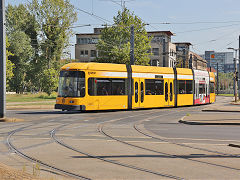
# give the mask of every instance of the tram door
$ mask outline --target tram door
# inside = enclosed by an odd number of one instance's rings
[[[134,80],[134,86],[133,84],[134,93],[132,101],[133,103],[133,108],[143,108],[144,106],[144,102],[145,88],[144,79],[137,78],[135,79]]]
[[[164,80],[164,96],[165,104],[163,105],[168,106],[174,106],[174,87],[173,80],[169,79],[165,79],[167,80]]]

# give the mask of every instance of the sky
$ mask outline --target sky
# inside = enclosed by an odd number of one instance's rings
[[[170,31],[175,34],[172,38],[172,42],[189,42],[193,45],[190,49],[198,54],[204,54],[205,51],[211,50],[219,52],[229,52],[228,47],[238,48],[239,44],[240,26],[240,0],[157,0],[126,0],[125,5],[128,9],[148,24],[146,27],[147,31]],[[92,26],[89,26],[74,28],[74,34],[81,33],[92,33],[94,27],[102,27],[103,24],[113,24],[113,17],[116,16],[118,11],[122,9],[121,0],[69,0],[75,7],[78,14],[78,20],[74,25],[85,25],[89,24]],[[6,4],[11,4],[16,5],[20,3],[26,3],[32,0],[5,0]],[[75,34],[70,40],[71,45],[70,49],[73,59],[75,56],[74,45],[76,42]],[[82,10],[88,12],[88,14],[81,11]],[[101,17],[100,19],[95,16]]]

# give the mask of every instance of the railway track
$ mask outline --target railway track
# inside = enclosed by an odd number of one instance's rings
[[[104,131],[104,126],[109,122],[105,123],[104,123],[98,126],[98,131],[105,136],[121,143],[126,145],[134,147],[140,149],[168,156],[173,158],[177,158],[184,159],[190,161],[208,165],[224,168],[233,170],[240,171],[240,169],[239,168],[235,168],[218,164],[202,161],[194,159],[192,159],[189,157],[180,156],[162,152],[158,151],[148,148],[133,144],[130,143],[119,139],[113,136],[112,136]],[[154,138],[155,139],[160,141],[169,143],[173,144],[177,146],[181,146],[183,147],[195,149],[199,150],[213,153],[222,155],[222,156],[238,158],[240,157],[239,155],[229,154],[224,153],[216,151],[213,151],[202,148],[198,148],[191,146],[178,143],[174,143],[158,138]],[[138,132],[148,137],[149,137],[153,138],[149,135],[145,133],[141,133],[141,131],[137,129],[135,124],[139,123],[138,122],[134,124],[133,127]],[[166,116],[170,114],[165,114],[166,115],[155,116],[147,119],[145,120],[149,120],[162,116]],[[172,114],[179,113],[177,112],[173,113],[170,113]],[[142,119],[141,122],[143,121]]]
[[[25,126],[23,126],[12,131],[4,133],[4,134],[8,134],[5,141],[10,150],[11,151],[15,153],[25,159],[32,162],[37,163],[43,166],[44,167],[51,169],[53,172],[57,172],[70,177],[81,179],[90,179],[90,178],[79,175],[65,170],[54,166],[42,161],[41,160],[30,156],[24,153],[19,149],[12,144],[11,139],[16,133],[25,131],[30,130],[35,126],[43,124],[47,122],[56,122],[58,123],[60,119],[60,123],[61,122],[63,121],[61,117],[58,118],[53,120],[40,121],[42,122],[37,123],[33,123],[29,125]],[[49,131],[45,131],[47,132],[42,132],[34,135],[34,136],[41,135],[45,134],[45,133],[49,134]],[[34,130],[46,127],[49,127],[49,125],[44,125],[42,126],[33,128],[36,129]],[[69,124],[71,124],[77,121],[79,119],[72,121],[64,124],[63,126],[65,126]],[[97,116],[95,120],[100,118],[101,119],[103,118],[98,116]],[[34,146],[30,146],[31,148],[36,147],[38,146],[36,145],[32,145]],[[50,143],[42,143],[42,145],[45,145]],[[94,119],[94,115],[92,118],[88,118],[90,119]],[[111,119],[109,122],[112,121]],[[24,125],[24,123],[21,124]],[[25,148],[20,148],[23,149]]]
[[[172,112],[172,109],[165,109],[162,111],[155,110],[145,111],[133,111],[138,113],[132,115],[128,115],[129,113],[122,114],[122,112],[113,114],[119,114],[120,118],[108,119],[111,117],[107,115],[105,119],[97,114],[95,117],[91,118],[97,123],[89,123],[89,125],[98,125],[96,130],[104,136],[124,144],[130,146],[147,151],[152,152],[174,158],[184,159],[190,161],[194,162],[208,165],[218,167],[239,171],[240,169],[231,167],[209,162],[193,159],[190,157],[186,157],[163,152],[140,146],[122,140],[117,137],[115,137],[105,131],[106,127],[116,122],[122,122],[123,124],[129,119],[131,119],[132,128],[140,134],[158,141],[169,143],[174,145],[203,151],[216,154],[223,156],[236,158],[240,157],[239,155],[229,154],[217,151],[213,151],[208,149],[200,148],[180,143],[170,141],[161,137],[156,137],[147,132],[143,131],[139,126],[141,124],[145,121],[169,115],[173,115],[176,113],[182,112],[188,109],[199,109],[199,107],[187,107],[173,110],[177,112]],[[42,132],[35,135],[41,135],[50,132],[50,138],[56,143],[63,147],[79,153],[89,157],[120,166],[155,175],[164,178],[181,179],[185,178],[177,176],[170,173],[160,172],[126,163],[123,163],[107,159],[106,157],[101,156],[97,156],[87,152],[85,152],[70,145],[63,141],[57,136],[57,132],[61,132],[65,130],[72,129],[86,128],[88,124],[83,124],[69,128],[68,129],[68,125],[71,125],[81,123],[76,116],[75,119],[71,119],[71,122],[64,119],[60,118],[56,120],[45,121],[41,123],[35,123],[27,126],[21,127],[13,131],[10,131],[7,137],[6,141],[9,148],[18,155],[29,161],[38,163],[45,167],[50,169],[55,172],[71,177],[81,179],[89,179],[91,178],[77,174],[73,173],[44,162],[37,158],[29,156],[13,145],[11,142],[12,137],[17,133],[32,129],[32,126],[40,125],[46,122],[57,122],[58,126],[50,131]],[[142,119],[151,115],[153,116],[144,120]],[[40,126],[37,128],[43,128],[46,126]],[[103,122],[98,122],[97,121],[98,119]],[[140,116],[141,120],[138,120]],[[85,114],[88,115],[89,113]]]
[[[43,123],[43,122],[41,123],[36,123],[32,124],[22,127],[19,128],[14,130],[9,133],[6,139],[6,143],[10,150],[11,151],[15,153],[25,159],[32,162],[37,163],[42,166],[51,170],[50,172],[56,172],[61,174],[62,175],[74,178],[85,180],[91,180],[90,178],[77,174],[71,172],[57,167],[49,164],[40,160],[40,159],[35,158],[28,155],[24,153],[12,144],[11,139],[11,138],[15,133],[20,132],[27,129],[27,128],[32,127],[35,125],[38,125]],[[53,120],[51,120],[47,122],[53,122]]]
[[[124,167],[129,168],[147,173],[153,174],[162,177],[176,179],[184,179],[183,177],[179,177],[174,175],[169,174],[160,172],[156,172],[148,169],[143,168],[128,164],[118,162],[114,161],[108,159],[93,155],[89,153],[81,151],[80,150],[69,145],[59,140],[56,136],[56,132],[65,126],[67,126],[67,124],[60,126],[59,127],[54,129],[50,132],[51,136],[55,142],[64,147],[71,150],[87,156],[93,158],[98,159],[105,162],[117,165]],[[113,119],[109,121],[101,123],[98,124],[100,124],[113,122],[128,118],[133,117],[142,116],[143,114],[139,114],[137,115],[133,115],[121,118],[115,119]],[[147,114],[152,114],[152,112],[148,113],[144,113],[145,116]]]

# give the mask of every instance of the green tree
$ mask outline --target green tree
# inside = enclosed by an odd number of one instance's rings
[[[38,22],[41,29],[41,50],[43,58],[41,60],[41,64],[44,68],[45,64],[49,68],[54,67],[52,68],[59,69],[59,61],[62,55],[63,51],[69,44],[69,39],[73,32],[71,28],[70,28],[77,19],[77,14],[74,9],[74,6],[70,4],[69,0],[33,0],[29,7],[32,14],[36,17]]]
[[[27,5],[21,4],[15,6],[8,4],[6,11],[6,31],[9,38],[10,43],[9,50],[14,54],[9,59],[16,65],[13,71],[14,77],[10,81],[9,85],[10,85],[9,89],[16,91],[18,93],[22,93],[30,84],[29,83],[34,75],[31,72],[30,63],[35,60],[39,53],[39,47],[37,38],[39,29],[36,20],[34,16],[30,14]]]
[[[17,92],[21,92],[25,90],[45,91],[47,92],[46,88],[43,88],[43,84],[47,81],[41,76],[52,78],[48,81],[53,84],[51,80],[55,81],[57,84],[57,78],[53,78],[52,71],[51,73],[45,70],[53,68],[57,74],[61,65],[60,60],[64,48],[68,46],[70,36],[72,33],[71,27],[76,20],[77,15],[72,4],[70,4],[69,0],[32,0],[32,2],[28,4],[20,4],[17,6],[8,5],[6,15],[7,33],[9,37],[10,45],[9,49],[15,54],[10,59],[16,66],[13,72],[14,76],[10,84],[13,90]],[[57,89],[55,87],[48,89]]]
[[[58,73],[59,75],[58,71],[53,68],[49,68],[51,69],[45,69],[41,74],[41,85],[42,91],[46,92],[49,95],[54,91],[57,89],[58,83]]]
[[[59,79],[55,77],[58,74],[61,64],[60,60],[64,50],[69,44],[69,38],[73,33],[71,28],[70,28],[77,19],[77,14],[74,9],[74,6],[70,4],[69,0],[43,0],[39,1],[37,0],[33,0],[29,7],[31,13],[36,19],[41,30],[39,33],[40,45],[40,51],[39,55],[36,60],[31,63],[31,69],[36,75],[32,77],[33,81],[32,85],[36,90],[47,92],[48,94],[55,90]]]
[[[130,31],[131,25],[134,25],[134,32],[135,36],[134,47],[134,52],[135,64],[142,65],[148,65],[150,60],[148,50],[151,48],[150,44],[151,38],[148,38],[147,33],[145,29],[145,24],[141,20],[141,19],[136,16],[127,9],[126,8],[121,12],[119,11],[117,16],[113,18],[115,25],[111,27],[105,27],[101,33],[101,37],[97,45],[97,48],[99,52],[99,55],[97,59],[98,62],[114,63],[118,63],[123,64],[130,63]]]
[[[13,71],[13,70],[15,67],[14,63],[11,62],[8,58],[9,56],[13,56],[13,55],[8,49],[10,45],[8,39],[8,37],[6,37],[6,88],[8,92],[10,89],[9,82],[12,78],[14,76]]]
[[[227,73],[223,73],[219,72],[219,84],[220,90],[222,90],[227,92],[233,89],[234,79],[233,81],[234,74],[233,72]]]
[[[26,78],[29,67],[29,61],[31,61],[33,54],[33,50],[31,44],[31,40],[24,32],[20,31],[17,31],[12,33],[9,37],[10,44],[9,49],[14,55],[9,58],[11,62],[15,64],[15,67],[13,71],[14,75],[10,82],[11,89],[12,89],[18,93],[23,93],[27,85]]]

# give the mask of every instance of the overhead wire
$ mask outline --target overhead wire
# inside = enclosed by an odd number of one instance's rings
[[[106,19],[94,14],[82,9],[75,7],[74,8],[79,11],[89,15],[105,23],[108,22],[112,24],[112,22]]]
[[[219,40],[224,39],[227,37],[232,36],[232,34],[239,31],[240,30],[235,30],[230,32],[229,32],[221,36],[220,36],[217,38],[211,40],[205,41],[195,44],[193,44],[194,46],[207,43],[219,41]]]
[[[158,30],[159,30],[159,29],[153,26],[145,21],[141,18],[135,14],[135,16],[137,16],[140,20],[144,22],[145,25],[148,25],[152,27],[153,29]],[[122,5],[121,4],[116,2],[117,1],[112,0],[108,0],[110,1],[122,7]],[[135,13],[129,10],[131,12],[134,14]]]
[[[235,24],[221,26],[217,26],[205,28],[199,29],[190,30],[178,32],[175,32],[179,34],[180,33],[185,33],[194,32],[207,30],[221,28],[225,27],[229,27],[233,26],[240,25],[240,23]]]
[[[154,22],[149,24],[160,24],[167,25],[174,24],[178,25],[177,24],[181,25],[188,24],[188,25],[191,24],[222,24],[233,23],[240,22],[240,19],[239,21],[237,20],[235,21],[204,21],[188,22]]]

